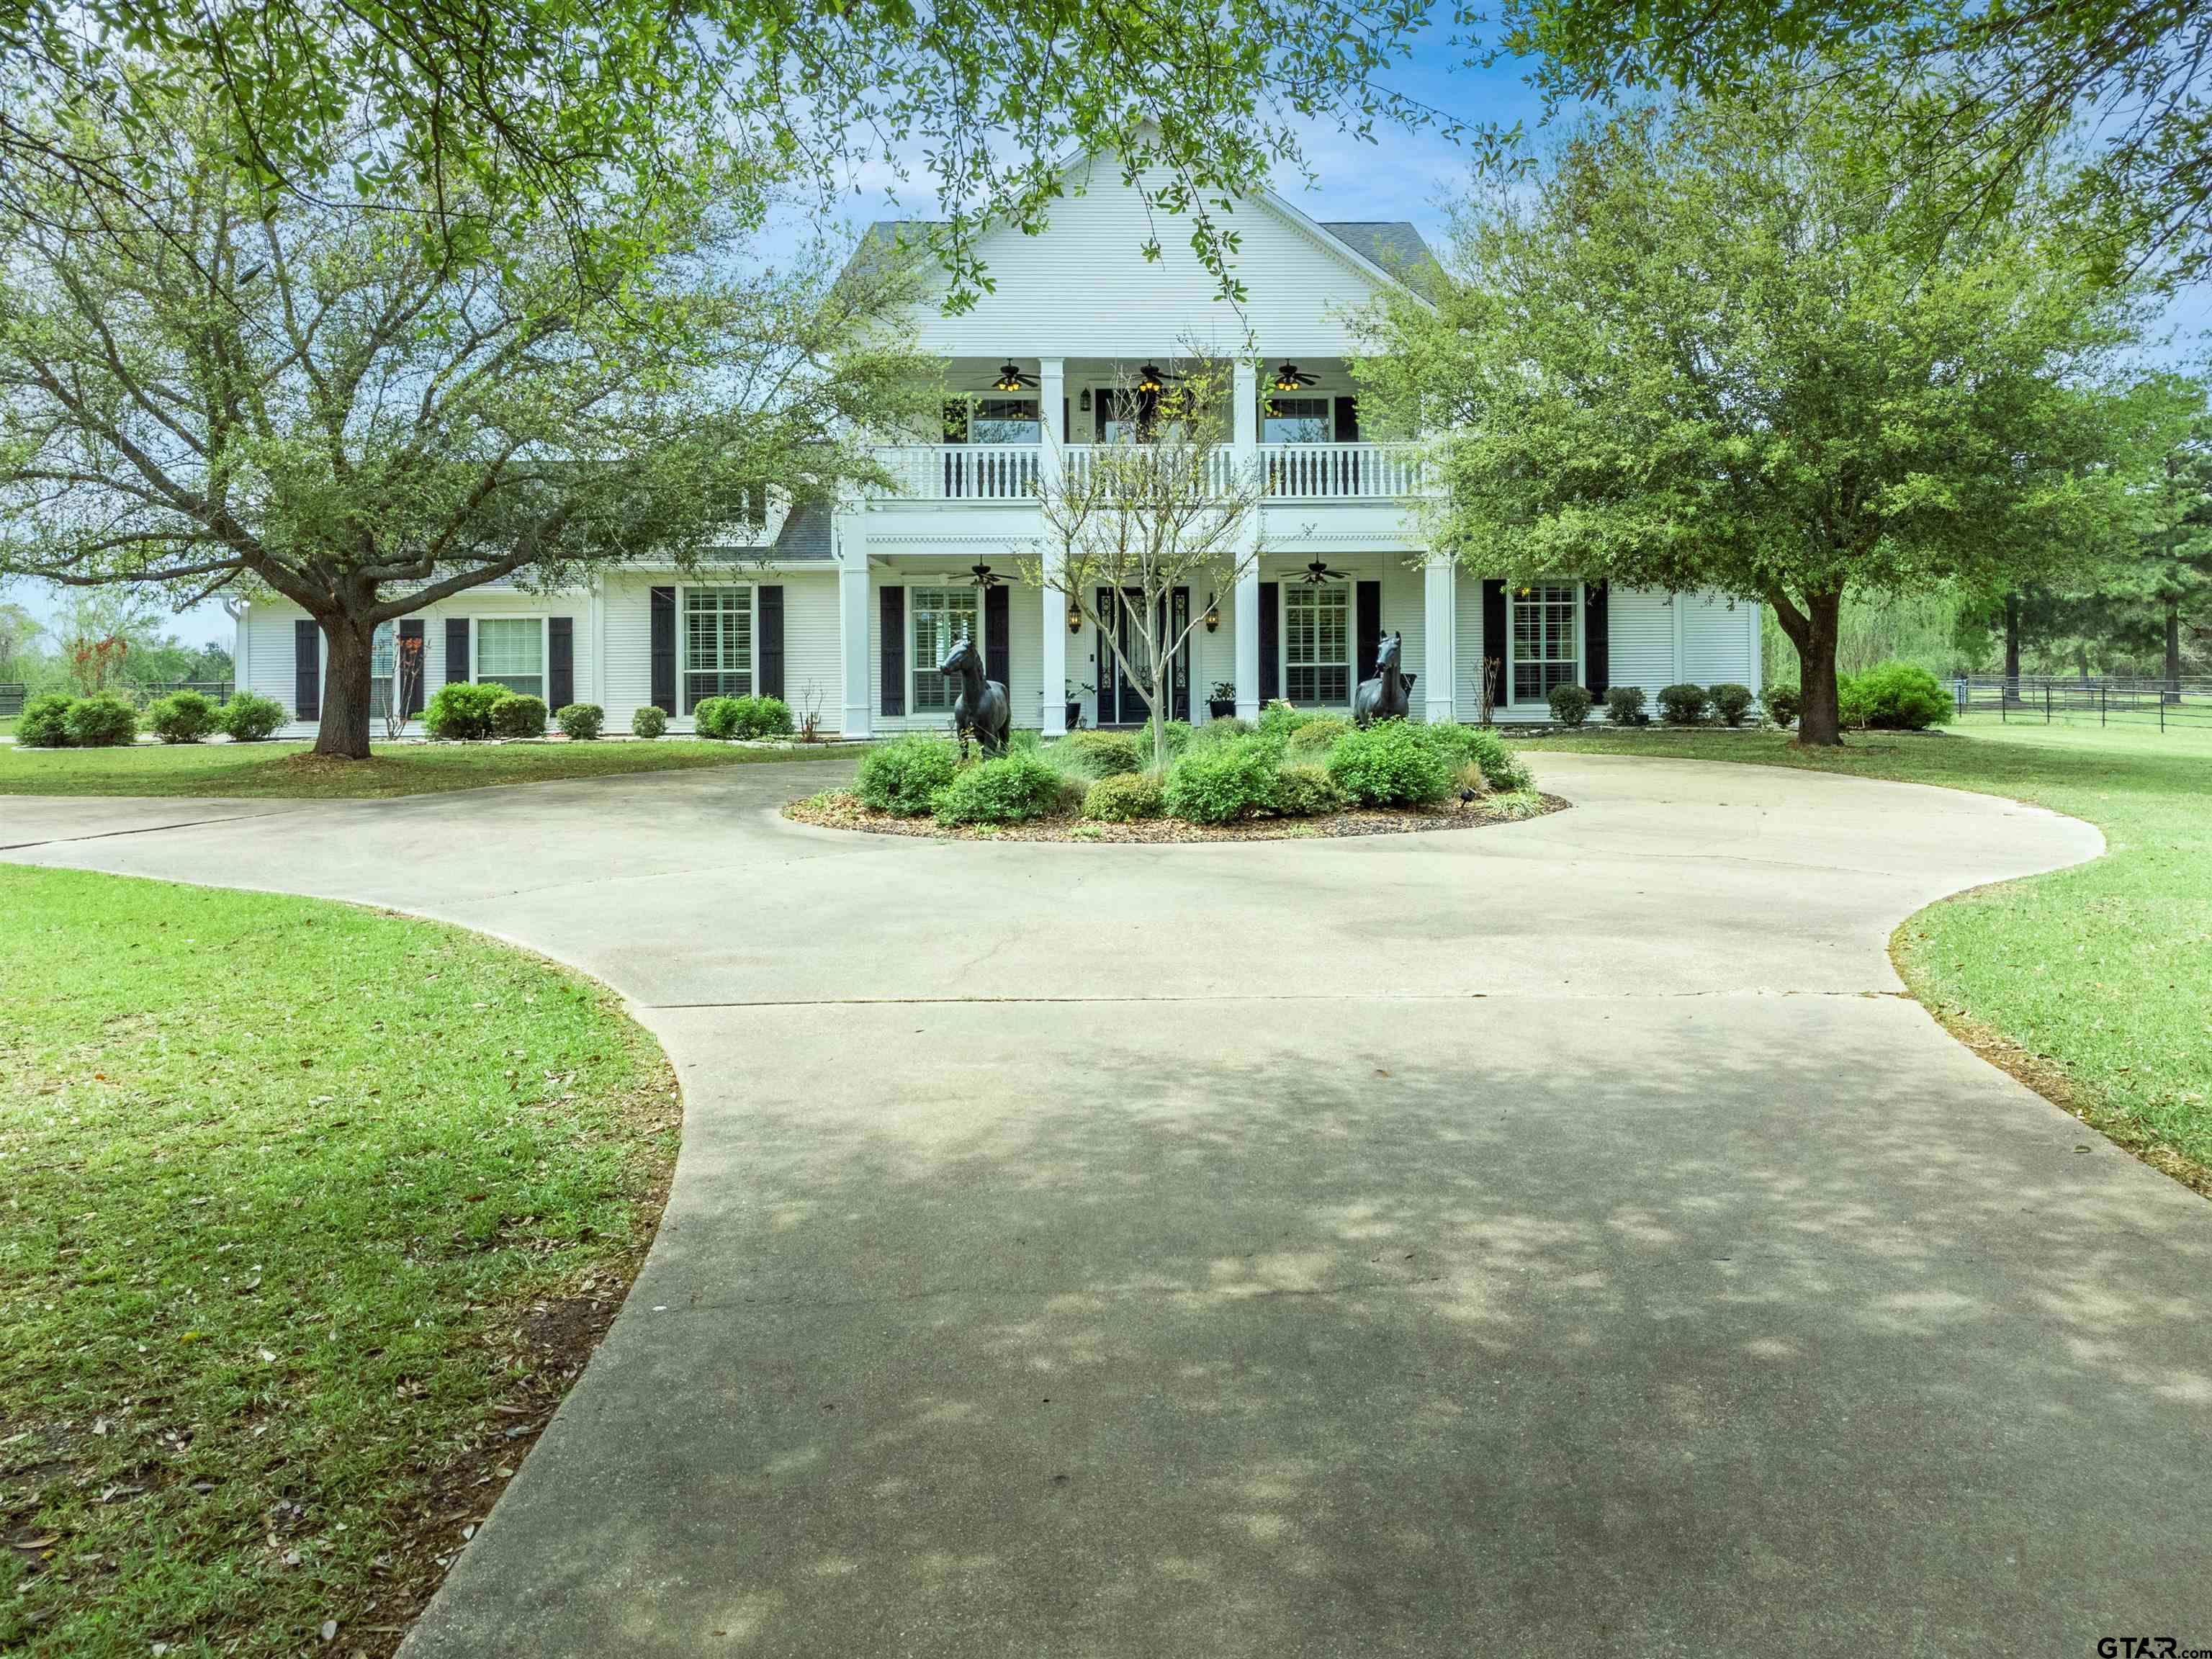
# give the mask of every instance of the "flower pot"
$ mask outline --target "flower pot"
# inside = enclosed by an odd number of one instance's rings
[[[1235,716],[1237,705],[1234,699],[1214,699],[1209,701],[1207,705],[1210,716],[1214,719],[1228,719]]]

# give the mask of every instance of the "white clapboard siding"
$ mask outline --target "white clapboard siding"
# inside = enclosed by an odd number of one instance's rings
[[[1607,609],[1608,638],[1607,681],[1611,687],[1638,687],[1647,694],[1647,710],[1656,709],[1658,690],[1678,680],[1674,647],[1674,612],[1670,595],[1660,590],[1614,586],[1608,589]]]
[[[1677,602],[1682,605],[1681,679],[1705,686],[1724,683],[1744,684],[1757,690],[1753,658],[1759,612],[1757,605],[1713,593],[1680,595]]]

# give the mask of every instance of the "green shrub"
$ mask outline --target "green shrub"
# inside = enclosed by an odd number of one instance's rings
[[[1592,707],[1592,697],[1586,688],[1574,684],[1564,684],[1553,688],[1548,695],[1547,700],[1554,721],[1570,727],[1579,727],[1584,724]]]
[[[1724,726],[1730,727],[1740,726],[1752,707],[1754,696],[1748,687],[1737,683],[1719,683],[1711,688],[1711,698],[1715,713]]]
[[[1088,819],[1108,822],[1127,822],[1160,817],[1164,813],[1164,787],[1159,777],[1139,770],[1110,774],[1092,783],[1083,796],[1082,815]]]
[[[1193,729],[1188,722],[1171,719],[1165,724],[1166,751],[1170,763],[1188,749],[1193,735]],[[1129,733],[1144,765],[1150,767],[1154,752],[1154,723],[1148,722]]]
[[[119,746],[130,744],[137,735],[138,726],[137,712],[128,699],[110,692],[76,700],[68,708],[65,718],[69,741],[73,747]]]
[[[204,695],[190,690],[181,690],[155,702],[146,709],[146,723],[164,744],[191,744],[199,742],[216,728],[216,705]]]
[[[1319,719],[1332,718],[1321,710],[1300,710],[1285,700],[1278,699],[1265,705],[1259,716],[1258,730],[1287,738],[1291,733],[1308,723]]]
[[[481,740],[494,734],[494,713],[498,705],[514,695],[499,684],[457,682],[444,684],[429,698],[422,715],[423,730],[433,738],[452,741]]]
[[[665,712],[656,705],[648,704],[638,708],[634,711],[630,725],[633,736],[643,739],[659,738],[666,731],[667,717]]]
[[[1308,763],[1283,766],[1276,775],[1273,809],[1279,817],[1292,817],[1319,816],[1340,811],[1348,804],[1345,793],[1322,765]]]
[[[792,735],[795,726],[790,708],[780,698],[769,696],[753,696],[736,699],[737,708],[736,737],[750,739]]]
[[[738,699],[716,696],[700,700],[693,708],[695,732],[700,737],[717,740],[726,740],[736,735],[738,719]]]
[[[1135,740],[1124,732],[1085,730],[1070,733],[1059,746],[1068,763],[1069,769],[1095,780],[1138,772],[1150,758],[1149,751],[1140,757]]]
[[[1796,721],[1802,708],[1802,694],[1799,687],[1784,683],[1777,683],[1767,686],[1761,701],[1767,718],[1778,726],[1785,729]]]
[[[1279,745],[1257,733],[1191,749],[1172,765],[1165,782],[1163,799],[1172,816],[1196,823],[1224,823],[1273,809]]]
[[[1067,784],[1062,775],[1033,751],[1012,752],[962,769],[935,798],[933,805],[938,822],[947,824],[1020,822],[1045,816],[1061,807],[1066,801]]]
[[[1353,729],[1352,721],[1341,717],[1328,715],[1316,715],[1301,722],[1290,731],[1285,746],[1288,754],[1320,759],[1345,732]]]
[[[1455,735],[1467,729],[1452,726],[1417,726],[1401,720],[1392,720],[1342,734],[1329,751],[1327,763],[1328,775],[1351,799],[1367,805],[1419,805],[1439,799],[1449,791],[1455,766],[1447,756],[1464,752]]]
[[[272,699],[248,692],[237,693],[218,710],[216,720],[219,729],[236,743],[267,740],[288,721],[284,706]]]
[[[876,810],[908,817],[931,811],[934,796],[951,784],[960,767],[953,744],[933,734],[914,732],[869,749],[860,759],[855,789],[865,803]]]
[[[604,725],[604,711],[599,705],[588,703],[572,703],[564,706],[556,713],[555,720],[566,737],[575,741],[592,740],[599,737]]]
[[[492,704],[491,722],[495,734],[507,738],[543,738],[547,726],[547,709],[544,700],[535,696],[509,694]]]
[[[1510,792],[1533,787],[1534,778],[1524,763],[1516,757],[1498,732],[1485,728],[1460,728],[1467,732],[1469,763],[1478,768],[1485,781],[1493,789]]]
[[[1893,659],[1876,664],[1858,675],[1850,677],[1850,696],[1846,701],[1852,714],[1845,723],[1886,730],[1921,730],[1950,722],[1955,713],[1955,702],[1929,670],[1913,663]]]
[[[1644,725],[1649,720],[1646,714],[1647,695],[1640,686],[1612,686],[1605,695],[1608,719],[1616,727]]]
[[[1258,729],[1255,723],[1231,714],[1212,719],[1203,726],[1194,728],[1194,739],[1220,740],[1234,736],[1249,735]]]
[[[46,693],[27,699],[17,720],[15,734],[19,745],[53,748],[64,747],[69,742],[68,715],[75,700],[66,693]]]
[[[1662,716],[1668,724],[1684,726],[1698,725],[1704,718],[1711,702],[1710,695],[1705,688],[1692,684],[1681,683],[1662,688],[1657,696]]]

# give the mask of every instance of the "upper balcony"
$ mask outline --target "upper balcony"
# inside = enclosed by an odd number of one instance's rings
[[[1253,459],[1265,482],[1267,501],[1290,503],[1386,503],[1407,501],[1428,492],[1424,451],[1418,444],[1354,442],[1264,443],[1256,447]],[[878,447],[875,457],[896,483],[896,498],[905,502],[972,505],[1034,503],[1045,467],[1042,444],[912,444]],[[1225,494],[1233,480],[1237,453],[1225,447],[1213,450],[1208,459]],[[1073,443],[1060,447],[1066,467],[1078,474],[1104,446]]]

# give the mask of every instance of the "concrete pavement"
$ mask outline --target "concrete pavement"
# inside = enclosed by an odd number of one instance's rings
[[[821,770],[757,767],[383,802],[219,805],[0,802],[7,857],[351,897],[453,919],[571,960],[623,989],[676,1059],[687,1095],[684,1146],[662,1232],[621,1320],[410,1643],[409,1655],[1428,1655],[1580,1649],[1640,1654],[2089,1653],[2101,1634],[2165,1632],[2212,1646],[2212,1552],[2200,1514],[2212,1477],[2212,1210],[1971,1056],[1901,994],[1883,947],[1897,920],[1942,893],[2094,855],[2094,830],[1985,797],[1756,769],[1543,756],[1540,775],[1576,810],[1518,826],[1400,838],[1180,848],[946,843],[849,836],[785,823],[775,805],[820,786]]]

